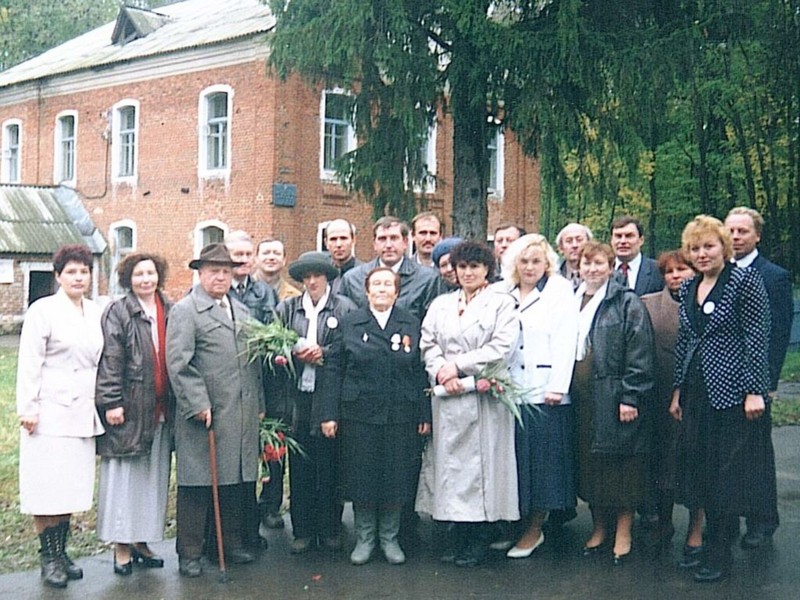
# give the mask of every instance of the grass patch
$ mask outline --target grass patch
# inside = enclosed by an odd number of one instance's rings
[[[787,353],[781,374],[780,379],[787,382],[800,382],[800,350],[796,351],[791,351]]]
[[[772,415],[773,426],[800,425],[800,398],[779,398],[772,403],[771,413]]]
[[[18,468],[18,449],[20,430],[17,419],[15,397],[17,350],[12,348],[0,348],[0,574],[30,569],[38,567],[38,539],[34,531],[31,516],[19,513]],[[69,541],[69,551],[72,558],[102,553],[110,549],[96,537],[96,497],[92,509],[85,513],[72,515],[72,536]],[[175,485],[173,468],[172,472],[167,519],[167,537],[175,537]]]

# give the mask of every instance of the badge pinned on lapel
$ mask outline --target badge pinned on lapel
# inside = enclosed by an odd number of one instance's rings
[[[715,304],[713,301],[709,301],[704,303],[702,309],[704,314],[708,315],[712,314],[715,309]]]
[[[326,326],[330,329],[335,329],[337,328],[339,323],[337,318],[334,316],[330,316],[326,321]]]
[[[408,335],[404,335],[402,339],[403,349],[405,353],[410,353],[411,351],[411,337]]]
[[[362,340],[364,343],[368,342],[369,338],[369,335],[365,332],[362,336]]]
[[[390,340],[391,344],[391,350],[397,352],[400,348],[401,337],[399,333],[396,333],[391,336]]]

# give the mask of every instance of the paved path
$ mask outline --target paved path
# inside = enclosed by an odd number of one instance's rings
[[[776,532],[772,547],[758,551],[735,550],[735,569],[729,580],[717,585],[696,585],[675,564],[682,542],[682,533],[676,534],[671,551],[658,559],[648,558],[634,546],[635,557],[622,568],[612,568],[609,556],[587,561],[577,554],[591,527],[586,505],[579,507],[579,518],[567,525],[559,537],[551,536],[532,558],[515,562],[499,556],[478,569],[463,569],[439,563],[430,549],[431,528],[425,523],[420,527],[427,545],[410,555],[405,566],[391,566],[379,558],[360,568],[349,565],[347,550],[336,554],[316,552],[298,557],[288,554],[288,530],[270,532],[270,548],[252,565],[229,568],[230,582],[221,584],[214,568],[209,566],[202,578],[190,580],[179,577],[172,540],[154,546],[167,561],[164,570],[137,571],[129,578],[114,576],[111,553],[78,560],[87,573],[84,580],[70,583],[66,590],[54,590],[42,587],[37,570],[0,576],[0,599],[49,599],[201,600],[221,598],[271,600],[351,600],[400,599],[429,600],[497,599],[508,600],[553,599],[633,600],[720,599],[794,600],[800,597],[800,427],[785,427],[774,430],[782,526]],[[675,525],[679,532],[686,531],[686,510],[676,507]],[[346,519],[349,531],[353,524],[348,510]]]

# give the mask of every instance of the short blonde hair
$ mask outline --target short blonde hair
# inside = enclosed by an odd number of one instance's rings
[[[687,224],[683,231],[681,241],[684,254],[688,257],[690,256],[689,249],[691,245],[696,243],[702,238],[710,235],[718,238],[722,244],[723,248],[723,257],[725,261],[729,261],[733,255],[733,250],[731,238],[728,230],[725,226],[723,222],[716,218],[708,215],[699,215]]]
[[[548,264],[545,272],[548,277],[553,275],[557,271],[558,263],[558,255],[549,243],[545,237],[539,234],[526,234],[511,243],[502,258],[502,273],[503,279],[518,285],[520,280],[516,265],[518,257],[526,250],[531,247],[539,248],[543,253]]]
[[[761,214],[757,210],[743,206],[738,206],[730,210],[726,218],[736,215],[744,215],[748,216],[752,219],[755,231],[758,236],[761,236],[764,224],[764,220]]]

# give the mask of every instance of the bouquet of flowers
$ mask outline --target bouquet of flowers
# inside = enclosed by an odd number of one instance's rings
[[[246,336],[246,351],[249,361],[252,362],[259,358],[274,372],[275,366],[284,367],[294,378],[296,375],[291,355],[293,347],[298,343],[299,336],[295,331],[285,326],[278,318],[265,325],[254,319],[248,319],[242,322]]]
[[[281,460],[286,455],[287,451],[296,453],[302,456],[307,455],[302,447],[291,434],[288,426],[282,420],[266,418],[261,421],[259,430],[262,442],[264,443],[262,457],[265,462],[276,462]]]
[[[486,368],[476,376],[472,376],[459,379],[465,393],[475,391],[480,394],[487,395],[501,403],[509,411],[519,424],[523,426],[521,410],[523,405],[528,409],[532,405],[518,403],[525,395],[530,394],[530,390],[522,388],[512,380],[505,364],[496,364]],[[449,395],[443,385],[436,385],[432,390],[433,396],[444,397]]]

